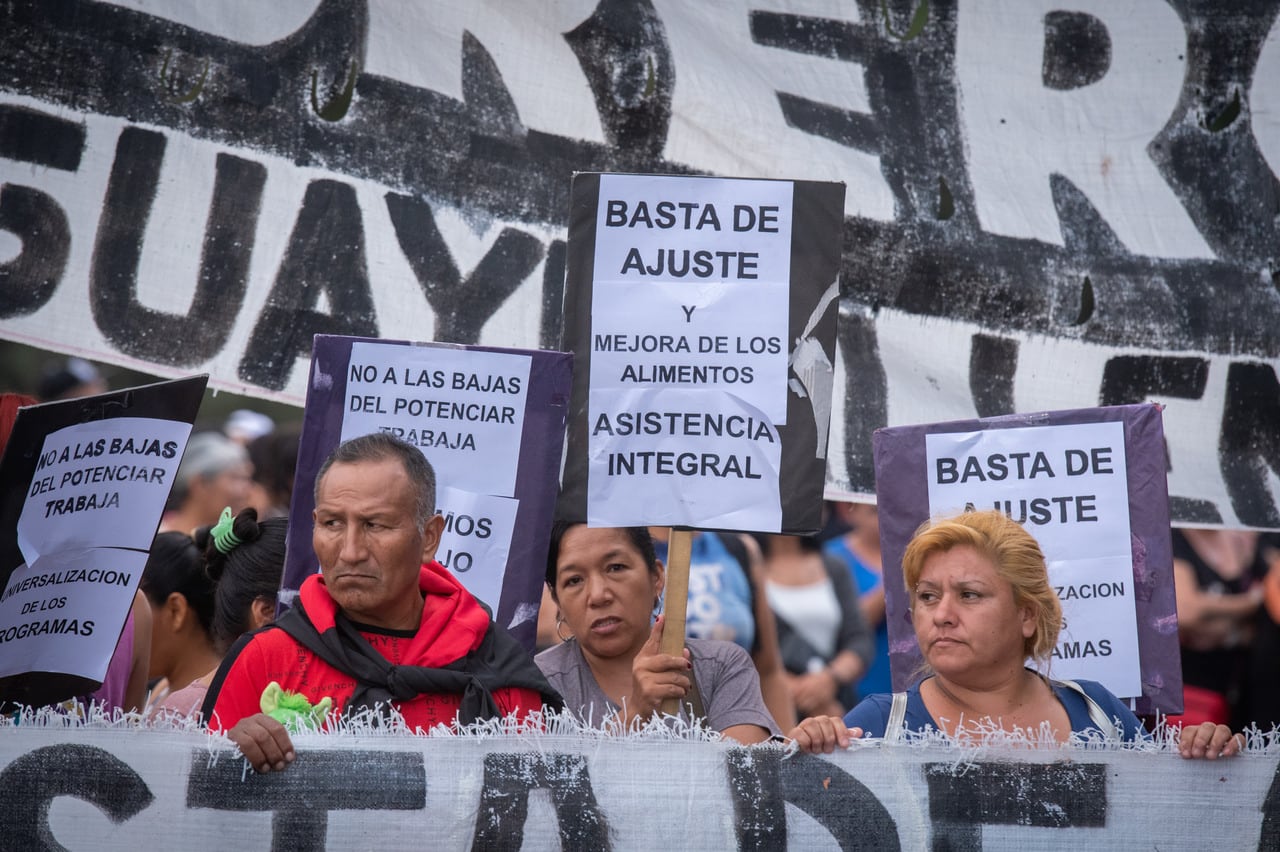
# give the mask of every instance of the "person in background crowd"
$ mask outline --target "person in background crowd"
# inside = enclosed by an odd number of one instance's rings
[[[329,697],[341,713],[395,709],[411,730],[530,713],[561,702],[521,645],[491,620],[490,615],[434,557],[445,520],[435,512],[436,475],[419,449],[387,433],[372,433],[343,442],[323,463],[316,478],[313,545],[322,572],[305,580],[294,605],[272,626],[244,637],[229,651],[208,693],[205,716],[212,730],[225,730],[258,772],[286,769],[296,755],[286,727],[260,711],[261,693],[272,681],[315,704]]]
[[[228,506],[215,526],[198,530],[195,541],[204,554],[205,569],[215,586],[214,606],[211,633],[215,648],[221,657],[243,636],[274,621],[285,562],[289,520],[282,517],[261,520],[253,507],[244,508],[233,518]]]
[[[1037,540],[1019,524],[997,511],[967,513],[921,526],[903,554],[903,571],[917,640],[925,660],[926,678],[904,693],[873,695],[863,700],[845,717],[806,718],[790,735],[804,751],[829,753],[861,736],[897,738],[902,731],[939,731],[951,737],[997,729],[1038,734],[1046,730],[1056,742],[1066,742],[1073,733],[1092,732],[1128,742],[1146,737],[1139,721],[1126,705],[1095,681],[1057,682],[1025,666],[1028,659],[1047,664],[1062,626],[1061,606],[1048,578],[1047,565]],[[1225,726],[1208,722],[1181,730],[1179,744],[1181,756],[1214,758],[1238,753],[1245,743]]]
[[[1173,535],[1174,572],[1184,688],[1184,714],[1170,718],[1173,723],[1197,724],[1207,721],[1226,724],[1235,729],[1248,725],[1246,714],[1250,649],[1263,597],[1263,580],[1269,568],[1259,552],[1256,532],[1175,528]]]
[[[223,426],[222,432],[232,440],[243,445],[247,446],[258,438],[271,434],[275,428],[275,423],[271,417],[260,412],[249,409],[238,409],[231,412]]]
[[[0,394],[0,457],[2,457],[12,431],[20,408],[38,404],[38,400],[32,396],[16,393],[6,392]]]
[[[287,519],[281,518],[258,522],[255,509],[249,507],[233,518],[228,507],[216,526],[198,528],[192,547],[199,557],[199,567],[208,591],[207,601],[201,593],[201,611],[208,610],[207,637],[210,654],[192,678],[183,685],[175,683],[172,692],[154,699],[157,709],[173,715],[199,718],[205,710],[203,705],[224,654],[243,635],[267,625],[274,620],[277,594],[283,572],[286,549]],[[205,587],[193,577],[188,583],[203,591]]]
[[[691,638],[730,640],[750,653],[758,675],[764,700],[780,729],[788,729],[796,723],[796,711],[781,658],[776,621],[765,593],[765,573],[763,555],[755,538],[745,534],[694,531],[692,539],[685,634]],[[666,527],[649,527],[658,560],[665,564],[670,529]]]
[[[149,677],[156,680],[148,704],[148,714],[167,713],[188,716],[198,709],[203,696],[203,688],[189,689],[191,684],[214,670],[221,659],[212,639],[215,585],[205,570],[203,557],[190,536],[176,531],[158,533],[153,543],[143,574],[140,586],[150,605],[152,616],[152,635]]]
[[[1256,630],[1250,656],[1247,680],[1249,685],[1246,720],[1262,730],[1269,730],[1280,725],[1280,533],[1266,533],[1259,538],[1260,552],[1268,567],[1263,584],[1263,604],[1256,619]]]
[[[99,688],[86,697],[87,703],[98,704],[108,715],[119,709],[129,713],[141,712],[145,707],[152,635],[151,610],[146,597],[141,591],[135,591],[125,624],[119,635],[103,681]]]
[[[249,504],[257,508],[260,519],[287,516],[290,509],[294,484],[301,429],[297,423],[282,426],[251,441],[247,447],[253,470]]]
[[[872,660],[865,674],[854,685],[859,696],[892,691],[889,656],[889,646],[878,517],[876,505],[850,502],[834,504],[834,511],[849,527],[848,533],[825,542],[824,552],[847,566],[857,588],[859,606],[866,622],[873,632],[875,646]]]
[[[248,504],[252,467],[246,448],[217,432],[203,432],[191,436],[177,471],[159,531],[177,531],[191,534],[198,528],[216,523],[224,507],[230,507],[235,514]]]
[[[872,637],[860,609],[853,581],[845,567],[822,553],[816,538],[773,534],[764,537],[768,601],[776,617],[782,658],[788,672],[788,686],[800,716],[841,714],[856,701],[855,682],[862,676],[873,653]]]
[[[47,367],[38,387],[37,394],[42,402],[64,400],[104,393],[109,390],[108,384],[102,377],[96,367],[84,359],[72,357],[60,362],[56,362]]]
[[[764,704],[755,668],[745,650],[730,641],[689,638],[683,656],[661,654],[662,618],[653,619],[665,584],[665,570],[655,554],[652,540],[646,528],[589,528],[585,525],[559,522],[553,527],[545,580],[562,615],[560,627],[569,633],[564,642],[538,654],[535,661],[565,700],[566,708],[592,727],[616,726],[621,732],[654,716],[665,699],[680,699],[681,717],[701,716],[712,729],[744,744],[763,741],[780,732]]]

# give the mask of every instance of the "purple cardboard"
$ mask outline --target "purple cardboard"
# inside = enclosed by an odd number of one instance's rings
[[[906,546],[916,529],[929,518],[925,436],[931,434],[1118,421],[1124,424],[1128,498],[1142,695],[1135,702],[1139,714],[1182,712],[1182,679],[1172,564],[1169,505],[1161,408],[1154,404],[1129,405],[1025,414],[878,429],[873,436],[877,497],[884,569],[893,689],[902,690],[920,678],[922,658],[915,639],[901,567]]]

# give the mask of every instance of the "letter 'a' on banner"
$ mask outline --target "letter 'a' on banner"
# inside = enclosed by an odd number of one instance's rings
[[[434,469],[437,482],[436,508],[446,521],[436,557],[473,595],[489,607],[496,620],[532,651],[555,503],[574,357],[561,352],[316,335],[293,491],[281,601],[290,604],[304,580],[319,570],[312,544],[315,476],[324,460],[341,441],[378,431],[387,431],[419,447]]]
[[[1061,601],[1065,623],[1046,672],[1055,678],[1098,680],[1119,698],[1134,699],[1137,713],[1182,713],[1182,676],[1177,630],[1162,408],[1153,404],[1135,404],[877,429],[873,441],[894,690],[906,689],[920,664],[902,572],[902,555],[915,530],[926,521],[970,510],[1000,509],[1035,535],[1048,562],[1049,578]]]
[[[208,380],[207,374],[86,397],[20,408],[0,466],[0,701],[39,706],[86,694],[100,686],[123,629]]]
[[[581,173],[573,177],[567,258],[563,348],[574,351],[576,368],[560,516],[598,526],[647,525],[810,534],[820,527],[835,353],[844,184],[815,182],[648,175]]]

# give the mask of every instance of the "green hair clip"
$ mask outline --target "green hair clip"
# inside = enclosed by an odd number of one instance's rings
[[[217,524],[212,527],[210,531],[216,550],[225,555],[235,549],[243,541],[233,532],[234,518],[230,507],[225,507]]]

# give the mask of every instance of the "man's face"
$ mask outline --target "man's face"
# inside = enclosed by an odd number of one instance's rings
[[[443,519],[435,515],[420,532],[416,524],[416,493],[399,459],[389,458],[366,462],[332,465],[320,482],[314,514],[313,544],[328,591],[347,616],[357,622],[390,629],[414,629],[419,626],[423,601],[418,585],[420,563],[433,559],[443,526]]]
[[[214,474],[193,477],[189,485],[190,494],[189,501],[192,505],[201,507],[200,511],[210,525],[217,521],[224,507],[230,507],[234,516],[248,505],[253,469],[251,463],[247,460],[232,465]]]

